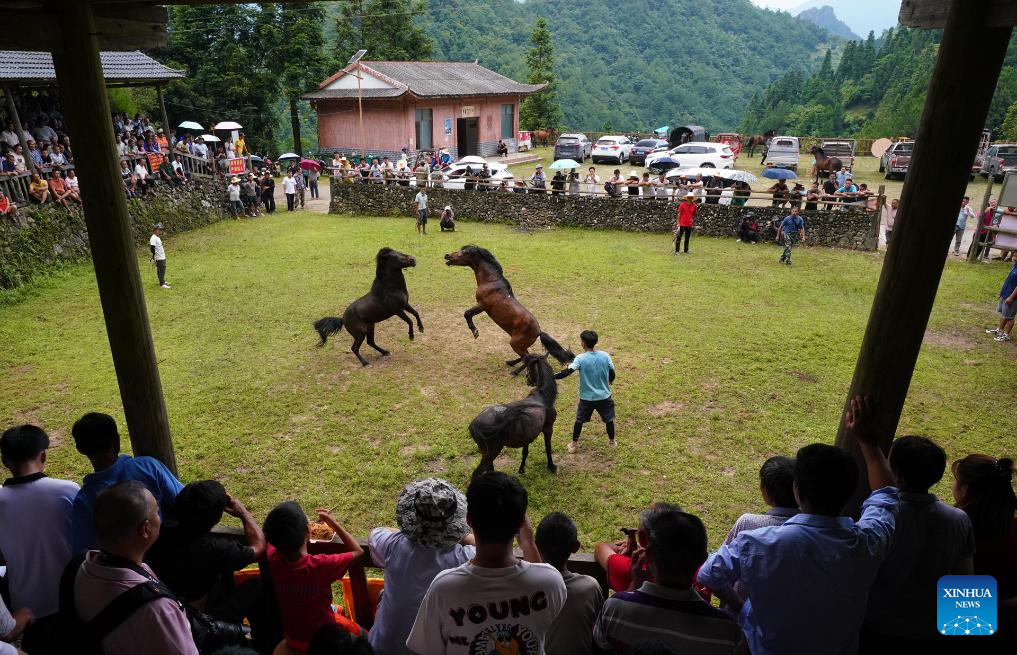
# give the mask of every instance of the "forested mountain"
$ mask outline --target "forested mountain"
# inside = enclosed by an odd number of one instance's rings
[[[788,134],[821,136],[834,135],[854,135],[860,137],[878,137],[894,135],[913,135],[918,125],[942,32],[935,30],[915,30],[902,27],[888,32],[878,41],[871,32],[866,40],[848,42],[836,67],[830,58],[824,61],[819,71],[810,76],[798,70],[790,71],[750,101],[740,127],[741,131],[757,133],[772,129]],[[1002,123],[1008,108],[1017,102],[1017,33],[1011,42],[986,123],[987,128],[997,131]]]
[[[627,0],[621,3],[604,0],[485,0],[431,0],[419,22],[434,42],[434,58],[467,61],[477,59],[483,65],[515,79],[526,79],[524,57],[536,18],[544,17],[553,36],[565,128],[592,130],[645,130],[668,124],[687,122],[705,125],[712,132],[730,129],[740,120],[750,97],[792,67],[816,67],[830,41],[825,31],[785,14],[758,9],[747,0]]]
[[[813,7],[805,10],[796,15],[798,19],[807,21],[824,29],[832,35],[839,36],[849,39],[858,39],[859,37],[853,32],[849,26],[837,18],[834,8],[828,5],[820,7]]]

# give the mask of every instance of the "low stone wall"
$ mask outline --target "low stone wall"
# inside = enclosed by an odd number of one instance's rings
[[[458,220],[515,224],[528,229],[552,228],[557,226],[653,232],[668,232],[673,229],[676,205],[671,201],[579,196],[552,196],[548,194],[463,191],[459,190],[429,189],[428,194],[434,219],[444,205],[452,205]],[[808,241],[813,245],[859,250],[875,250],[878,242],[873,212],[849,206],[841,211],[803,211]],[[330,212],[336,214],[380,216],[406,216],[412,214],[416,187],[394,185],[351,184],[332,180]],[[773,238],[776,232],[768,227],[772,219],[783,219],[789,210],[770,207],[738,207],[704,204],[696,218],[697,235],[735,237],[743,214],[747,209],[755,213],[764,236]]]
[[[15,288],[26,283],[34,276],[65,262],[74,261],[90,256],[88,237],[83,214],[77,207],[69,211],[58,205],[49,204],[43,207],[32,205],[19,209],[19,226],[6,219],[0,220],[0,288]],[[160,185],[151,190],[145,198],[128,200],[128,208],[134,240],[139,245],[147,244],[153,224],[162,222],[168,235],[201,227],[221,220],[226,217],[225,186],[223,182],[196,178],[190,185],[178,187]]]

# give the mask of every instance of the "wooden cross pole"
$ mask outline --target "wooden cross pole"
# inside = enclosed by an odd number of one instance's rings
[[[895,225],[892,247],[887,252],[847,399],[859,395],[871,397],[877,409],[873,427],[884,450],[888,449],[896,432],[941,277],[956,218],[956,211],[967,184],[971,165],[1006,52],[1013,26],[989,26],[990,2],[953,0],[949,5],[949,13],[931,80]],[[857,515],[862,500],[869,494],[867,477],[857,445],[847,433],[842,418],[835,443],[853,453],[861,468],[859,487],[847,512]],[[940,1],[907,0],[901,11],[902,22],[909,7],[924,8],[924,4],[946,4]]]
[[[175,472],[175,458],[138,265],[137,253],[130,228],[126,199],[121,178],[91,4],[76,0],[62,0],[56,8],[55,17],[59,34],[53,57],[64,115],[75,146],[76,169],[79,174],[84,213],[104,318],[128,429],[135,454],[156,456]]]

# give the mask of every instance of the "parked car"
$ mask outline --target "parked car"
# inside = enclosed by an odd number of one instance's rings
[[[626,136],[602,136],[593,147],[591,155],[594,164],[609,160],[620,164],[629,158],[632,147],[631,141]]]
[[[774,136],[771,139],[767,149],[766,155],[763,161],[764,166],[772,168],[784,168],[797,171],[799,163],[800,144],[798,137],[790,136]]]
[[[577,133],[560,134],[555,144],[553,152],[553,162],[562,159],[572,159],[581,163],[592,154],[593,144],[585,134]]]
[[[650,154],[646,158],[645,164],[652,172],[656,172],[653,165],[657,160],[667,157],[678,163],[677,168],[711,168],[730,169],[734,168],[735,155],[731,148],[726,143],[702,142],[692,142],[683,144],[671,149]]]
[[[457,163],[444,173],[443,188],[448,189],[464,190],[465,186],[465,176],[467,167],[472,169],[474,176],[478,175],[482,169],[481,164]],[[488,169],[491,175],[488,184],[490,189],[495,189],[504,181],[508,181],[511,187],[514,177],[505,164],[496,162],[488,162]]]
[[[892,144],[883,154],[880,159],[879,171],[885,173],[885,179],[892,179],[898,174],[902,180],[906,177],[915,143],[914,141],[900,141]]]
[[[991,174],[995,181],[1002,181],[1007,172],[1017,171],[1017,144],[996,144],[989,147],[982,162],[981,175],[986,178]]]
[[[640,140],[635,143],[630,152],[630,162],[634,165],[641,166],[645,164],[647,156],[653,153],[666,151],[668,148],[668,143],[665,139],[650,138]]]

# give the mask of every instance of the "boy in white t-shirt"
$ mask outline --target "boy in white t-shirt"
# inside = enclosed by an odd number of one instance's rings
[[[489,472],[474,478],[467,491],[467,522],[472,527],[476,541],[476,556],[468,563],[439,573],[431,584],[421,604],[406,644],[410,650],[421,655],[468,655],[474,653],[517,653],[521,655],[543,655],[545,638],[566,600],[566,587],[560,573],[552,566],[517,560],[513,552],[513,541],[517,534],[526,560],[539,561],[530,526],[526,518],[527,492],[515,478],[499,472]]]
[[[160,222],[153,226],[153,234],[150,238],[150,244],[151,260],[155,265],[160,287],[164,289],[169,289],[170,285],[165,281],[166,261],[166,257],[161,235],[163,231],[163,226]]]

